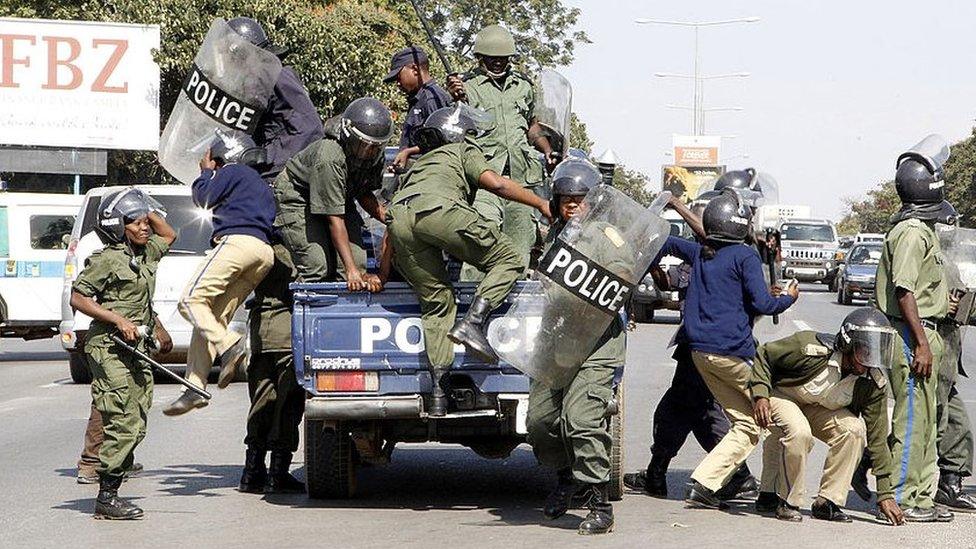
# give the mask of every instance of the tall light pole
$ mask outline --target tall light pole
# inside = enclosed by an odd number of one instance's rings
[[[650,19],[643,18],[634,20],[639,24],[653,24],[686,27],[692,27],[694,31],[694,74],[690,77],[694,79],[693,112],[693,133],[701,136],[703,121],[702,98],[703,78],[700,73],[699,28],[742,23],[752,23],[760,21],[760,17],[748,17],[737,19],[693,22]],[[717,77],[730,77],[730,75],[720,75]]]

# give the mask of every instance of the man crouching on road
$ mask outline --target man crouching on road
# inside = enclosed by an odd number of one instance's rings
[[[579,534],[603,534],[611,532],[614,525],[613,511],[608,495],[610,476],[612,438],[607,407],[613,397],[613,384],[616,368],[624,364],[626,352],[626,332],[623,319],[618,316],[604,334],[593,351],[566,387],[553,389],[536,381],[531,382],[527,420],[528,440],[540,462],[557,470],[558,485],[547,498],[543,511],[546,518],[555,519],[564,515],[575,499],[584,501],[590,512],[579,526]],[[548,235],[550,245],[570,219],[583,213],[581,205],[588,191],[601,183],[601,174],[584,160],[566,160],[557,167],[553,175],[553,200],[550,208],[559,219]]]
[[[899,526],[904,523],[904,515],[895,501],[891,478],[893,468],[890,454],[887,450],[888,422],[885,369],[890,365],[897,333],[883,314],[869,306],[855,310],[845,318],[836,336],[806,330],[759,347],[750,382],[756,422],[761,427],[770,429],[772,435],[764,441],[762,486],[756,510],[775,513],[778,519],[795,522],[802,520],[798,507],[805,496],[804,483],[807,458],[815,438],[827,444],[828,450],[818,496],[811,508],[813,518],[836,522],[851,522],[851,518],[840,508],[846,503],[850,478],[859,462],[866,442],[872,457],[872,468],[877,480],[879,520]]]

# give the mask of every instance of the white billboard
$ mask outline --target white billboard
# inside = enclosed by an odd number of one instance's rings
[[[160,71],[152,56],[152,51],[160,47],[160,27],[114,23],[0,18],[0,144],[14,145],[110,149],[157,150],[159,136],[159,93]]]

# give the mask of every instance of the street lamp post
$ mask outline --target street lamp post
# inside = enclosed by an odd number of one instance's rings
[[[652,24],[687,27],[692,27],[694,31],[694,74],[689,76],[694,79],[693,102],[693,133],[700,136],[703,132],[703,115],[705,111],[702,107],[703,87],[703,80],[708,79],[741,76],[748,76],[748,73],[737,73],[730,75],[719,75],[712,77],[702,77],[700,73],[699,28],[740,23],[752,23],[760,21],[760,17],[747,17],[745,18],[713,21],[693,22],[650,19],[643,18],[634,20],[639,24]],[[679,75],[667,75],[672,76],[686,77]]]

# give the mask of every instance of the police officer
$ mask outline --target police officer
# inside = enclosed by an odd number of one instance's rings
[[[273,93],[253,135],[255,142],[265,150],[266,162],[260,170],[263,178],[270,183],[283,169],[286,162],[297,153],[324,136],[322,121],[310,98],[306,89],[293,67],[285,65],[275,84]],[[229,20],[228,24],[233,30],[253,44],[268,51],[284,60],[289,52],[287,48],[273,44],[262,26],[250,17],[237,17]]]
[[[288,286],[296,275],[290,256],[282,243],[274,243],[274,264],[263,280],[255,289],[253,298],[249,303],[250,356],[248,368],[248,386],[251,405],[248,413],[245,463],[238,489],[242,492],[257,493],[304,493],[304,485],[289,473],[291,459],[299,444],[299,425],[303,416],[305,393],[297,382],[294,366],[291,341],[292,295]],[[265,460],[270,450],[271,456],[269,472]]]
[[[897,334],[885,316],[874,308],[862,307],[846,316],[836,336],[801,330],[791,336],[764,344],[759,348],[749,384],[754,402],[754,413],[757,424],[773,433],[764,441],[763,474],[764,484],[757,508],[762,511],[775,511],[777,518],[788,521],[802,521],[798,508],[804,499],[806,463],[815,438],[827,444],[828,450],[818,496],[811,508],[813,518],[836,522],[851,522],[851,518],[841,509],[847,499],[849,480],[860,459],[865,443],[870,448],[878,489],[878,519],[899,526],[905,519],[895,500],[891,477],[894,467],[887,449],[888,422],[885,368],[889,365]]]
[[[402,131],[399,145],[400,149],[393,162],[394,167],[401,169],[406,167],[409,157],[419,154],[420,150],[415,139],[415,134],[432,112],[452,104],[451,98],[445,90],[434,81],[429,72],[429,61],[426,52],[417,46],[410,46],[395,53],[392,59],[390,71],[384,79],[385,83],[396,82],[400,90],[406,95],[408,107],[402,126]]]
[[[730,424],[721,406],[714,398],[692,361],[691,350],[685,338],[678,338],[676,347],[672,357],[676,363],[672,381],[653,413],[651,458],[645,470],[624,475],[624,483],[630,488],[658,498],[668,498],[667,472],[671,461],[678,453],[689,434],[693,433],[701,448],[707,452],[711,451],[729,431]],[[758,494],[758,483],[751,473],[747,465],[743,464],[716,495],[721,500],[753,498]],[[691,203],[689,219],[700,220],[705,207],[711,199],[719,195],[720,191],[706,191]],[[690,225],[700,239],[704,240],[704,230],[699,221]],[[681,211],[686,207],[678,195],[671,203],[676,210]],[[679,290],[683,300],[686,287]],[[691,270],[690,265],[682,264],[681,268]]]
[[[939,323],[938,331],[945,344],[945,352],[938,366],[937,419],[937,445],[939,476],[937,491],[934,499],[936,503],[944,505],[955,511],[972,513],[976,511],[976,498],[962,491],[962,479],[971,476],[972,472],[974,441],[967,410],[956,388],[956,384],[959,375],[965,375],[963,368],[960,327],[953,319],[946,319]]]
[[[941,161],[924,150],[922,141],[916,148],[899,156],[894,184],[903,206],[891,219],[893,226],[886,235],[878,268],[876,297],[878,308],[889,317],[901,340],[891,370],[891,387],[895,402],[890,442],[892,461],[904,465],[896,469],[892,480],[897,503],[904,509],[905,519],[911,522],[951,521],[954,515],[943,507],[934,505],[937,467],[936,424],[936,397],[938,376],[933,374],[933,367],[942,361],[943,341],[937,330],[938,324],[948,313],[949,295],[941,263],[941,247],[933,226],[937,221],[952,222],[956,211],[944,199],[944,183]],[[943,157],[948,158],[948,149],[945,145]]]
[[[352,101],[340,116],[327,122],[326,136],[304,149],[287,162],[284,171],[274,180],[273,189],[278,211],[275,222],[296,267],[299,279],[305,282],[320,282],[336,280],[340,276],[346,281],[350,290],[380,289],[375,276],[366,274],[366,253],[362,241],[363,221],[356,209],[356,201],[375,219],[384,220],[385,212],[373,193],[382,183],[384,149],[393,133],[393,123],[389,110],[375,98],[365,97]]]
[[[116,345],[109,336],[116,333],[145,352],[148,342],[140,335],[139,326],[149,327],[151,333],[159,333],[161,327],[153,311],[152,303],[157,265],[176,237],[176,233],[154,209],[154,204],[138,189],[127,189],[104,196],[95,229],[106,246],[88,259],[86,267],[72,285],[71,307],[93,318],[85,343],[85,355],[92,373],[92,399],[103,421],[104,439],[99,450],[99,491],[95,504],[95,518],[127,520],[143,518],[143,510],[117,495],[126,471],[134,462],[134,450],[145,436],[147,415],[152,402],[153,376],[149,365]]]
[[[482,29],[476,36],[473,51],[478,63],[476,68],[461,77],[451,76],[448,80],[448,89],[456,100],[468,102],[471,106],[488,112],[494,119],[494,127],[477,139],[492,171],[519,182],[523,187],[532,188],[540,184],[543,178],[542,169],[533,148],[545,155],[547,169],[551,171],[559,159],[534,116],[535,94],[531,80],[512,68],[512,59],[516,54],[514,38],[508,30],[498,25],[492,25]],[[537,233],[531,209],[523,205],[504,201],[489,193],[479,193],[474,206],[478,212],[501,227],[503,232],[512,240],[516,253],[526,258],[526,264]],[[478,280],[479,273],[467,264],[462,271],[462,280]]]
[[[418,134],[422,155],[402,179],[387,215],[390,244],[383,256],[379,277],[385,282],[389,275],[391,259],[417,294],[421,307],[422,328],[432,376],[432,396],[428,413],[437,416],[446,414],[447,400],[440,381],[454,361],[453,342],[462,344],[486,360],[498,361],[484,334],[490,312],[500,305],[525,267],[526,257],[517,254],[509,238],[471,206],[477,194],[489,193],[536,208],[546,217],[550,217],[549,204],[517,183],[491,170],[480,147],[469,137],[478,127],[462,106],[441,109],[432,113]],[[486,272],[464,317],[455,323],[456,304],[444,257],[445,252]]]
[[[531,385],[527,418],[528,440],[539,461],[557,471],[557,485],[547,498],[543,510],[545,518],[556,519],[565,514],[575,498],[585,499],[589,513],[579,526],[579,534],[603,534],[611,531],[614,524],[613,510],[608,498],[612,438],[609,428],[608,404],[613,400],[615,372],[624,365],[626,357],[626,333],[623,319],[618,316],[604,334],[595,348],[566,388],[553,389],[534,380]],[[569,219],[582,213],[581,205],[587,192],[601,182],[601,174],[585,160],[570,159],[561,163],[553,173],[553,194],[550,209],[558,218],[547,237],[550,246]]]

